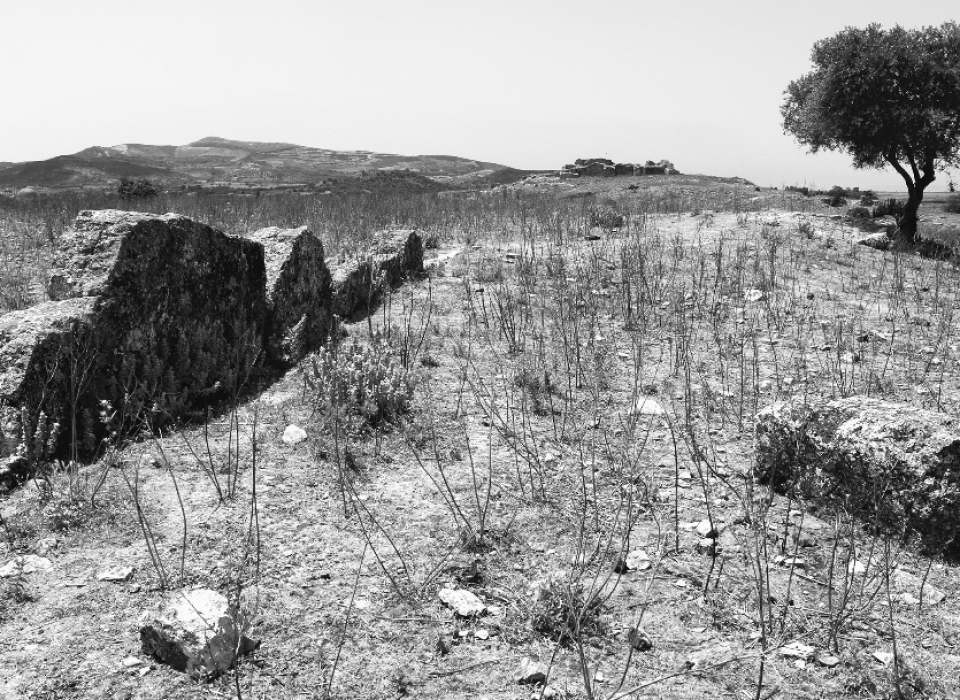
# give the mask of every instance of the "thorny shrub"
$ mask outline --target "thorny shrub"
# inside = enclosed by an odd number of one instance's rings
[[[414,392],[414,377],[401,363],[399,355],[391,344],[376,336],[369,345],[363,345],[354,339],[343,345],[334,344],[320,349],[313,358],[305,379],[316,395],[319,406],[329,414],[337,413],[346,418],[359,416],[372,426],[384,422],[394,422],[399,416],[407,411]]]

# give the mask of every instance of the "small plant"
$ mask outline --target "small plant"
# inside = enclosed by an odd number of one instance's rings
[[[58,490],[47,495],[42,506],[42,516],[45,524],[51,531],[62,532],[78,529],[88,521],[95,509],[90,500],[78,497],[69,490]]]
[[[341,411],[361,416],[367,423],[374,425],[384,422],[392,422],[408,410],[414,389],[413,375],[403,367],[398,354],[392,346],[381,338],[375,337],[370,345],[365,346],[353,340],[348,344],[321,348],[314,357],[306,377],[307,384],[316,392],[318,404],[329,413]]]
[[[587,600],[582,584],[578,582],[571,582],[563,574],[555,574],[541,587],[532,612],[532,626],[534,631],[563,645],[581,642],[584,638],[602,635],[604,627],[600,617],[603,601],[595,591]]]
[[[15,575],[0,581],[0,621],[7,619],[12,611],[25,603],[33,601],[35,598],[26,587],[26,579],[21,568]]]

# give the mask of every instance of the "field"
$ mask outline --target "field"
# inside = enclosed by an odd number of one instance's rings
[[[0,580],[0,698],[630,698],[960,698],[960,573],[955,562],[923,554],[910,539],[882,537],[846,513],[778,495],[754,482],[756,412],[785,397],[872,396],[956,415],[960,409],[960,346],[956,339],[960,276],[954,262],[856,246],[867,225],[803,196],[705,178],[620,178],[564,184],[545,177],[483,193],[411,196],[165,196],[147,205],[154,211],[176,211],[239,235],[267,225],[310,225],[334,257],[355,255],[373,229],[418,226],[428,243],[429,277],[399,287],[365,318],[343,324],[336,340],[281,379],[207,421],[157,434],[120,435],[92,465],[55,464],[1,501],[0,566],[25,554],[49,563]],[[243,600],[258,647],[231,672],[207,682],[193,680],[141,654],[137,622],[170,590],[202,585]],[[0,215],[0,287],[4,311],[42,301],[44,274],[57,237],[80,209],[130,206],[106,196],[62,197],[5,206]],[[921,208],[924,235],[954,245],[960,220],[933,201]],[[385,366],[399,382],[358,402],[358,377],[378,377]],[[453,588],[474,593],[483,611],[458,616],[445,601]],[[133,567],[132,575],[104,581],[99,575],[115,567]],[[281,439],[290,424],[307,432],[300,443]]]

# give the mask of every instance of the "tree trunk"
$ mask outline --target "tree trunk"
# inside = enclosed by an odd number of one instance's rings
[[[906,183],[908,192],[908,199],[902,216],[898,222],[899,236],[909,243],[916,243],[917,239],[918,215],[918,210],[923,198],[925,188],[935,180],[934,162],[932,156],[928,157],[918,166],[917,161],[913,156],[909,156],[909,163],[913,176],[898,161],[893,152],[886,156],[886,161],[899,173]]]
[[[900,236],[908,242],[915,243],[917,239],[918,215],[918,210],[923,198],[923,190],[917,187],[910,191],[908,199],[905,205],[903,214],[898,222],[899,232]]]

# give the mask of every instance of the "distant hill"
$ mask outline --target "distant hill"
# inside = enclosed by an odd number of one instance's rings
[[[208,137],[183,146],[138,144],[132,143],[109,147],[91,147],[77,153],[40,161],[0,165],[0,187],[37,186],[51,188],[112,185],[122,177],[148,177],[167,187],[183,185],[224,185],[262,187],[295,183],[316,184],[336,177],[370,175],[378,172],[405,171],[462,188],[472,179],[479,183],[498,179],[491,175],[505,170],[507,180],[524,173],[499,164],[448,155],[429,155],[409,156],[362,151],[340,151],[289,144],[238,141],[215,137]]]

